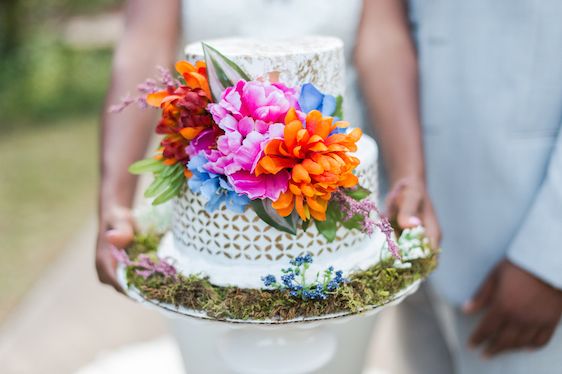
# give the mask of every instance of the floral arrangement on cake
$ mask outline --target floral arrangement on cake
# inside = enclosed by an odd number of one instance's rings
[[[192,64],[184,60],[175,64],[178,78],[162,68],[160,80],[148,80],[139,86],[140,97],[127,99],[111,110],[118,111],[134,101],[142,107],[154,107],[162,110],[156,133],[162,136],[159,147],[154,157],[137,162],[129,168],[135,174],[150,172],[154,174],[154,180],[145,192],[145,197],[154,198],[153,204],[160,204],[180,194],[186,186],[206,199],[206,208],[210,213],[223,205],[232,211],[241,213],[248,208],[252,208],[261,219],[278,230],[293,234],[300,228],[306,230],[312,222],[328,241],[334,241],[338,228],[361,230],[370,235],[376,227],[386,234],[390,251],[398,257],[398,249],[392,238],[392,228],[369,198],[370,191],[360,186],[354,171],[361,161],[352,155],[363,132],[358,128],[351,128],[349,123],[342,120],[342,98],[323,93],[310,83],[290,87],[277,80],[275,74],[253,80],[235,63],[207,44],[203,44],[204,60]]]

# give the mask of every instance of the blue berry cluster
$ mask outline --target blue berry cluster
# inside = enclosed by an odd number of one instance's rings
[[[270,274],[261,278],[265,287],[277,289],[283,291],[287,289],[292,297],[299,297],[303,300],[324,300],[340,286],[347,281],[343,276],[342,270],[334,271],[333,265],[325,270],[321,280],[318,272],[314,282],[307,284],[305,274],[313,260],[312,255],[308,252],[306,255],[297,257],[290,261],[291,267],[282,270],[283,274],[280,277],[280,282],[278,282],[276,277]]]

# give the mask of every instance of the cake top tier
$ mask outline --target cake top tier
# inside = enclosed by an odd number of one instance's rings
[[[280,81],[292,86],[296,86],[305,82],[312,83],[323,92],[335,95],[344,95],[345,79],[343,47],[343,43],[340,39],[332,37],[309,36],[296,39],[268,40],[241,38],[230,38],[209,40],[205,42],[216,49],[239,65],[253,79],[267,77],[269,73],[278,73]],[[188,60],[193,61],[203,59],[202,43],[198,42],[187,46],[185,51]]]

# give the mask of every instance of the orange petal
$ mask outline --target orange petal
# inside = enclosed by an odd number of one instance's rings
[[[165,90],[161,91],[160,91],[149,94],[146,99],[148,105],[155,107],[160,107],[164,99],[168,96],[168,92]]]
[[[355,128],[348,134],[347,134],[350,138],[356,142],[357,141],[362,137],[362,130],[359,128]]]
[[[185,74],[183,75],[187,85],[192,88],[202,88],[210,99],[211,95],[207,79],[202,75],[196,72],[191,72],[193,73]]]
[[[309,174],[305,168],[300,164],[298,164],[293,167],[292,172],[292,180],[297,183],[305,182],[306,183],[310,183],[311,179]]]
[[[309,208],[304,205],[303,197],[301,196],[296,196],[295,201],[295,210],[296,208],[298,214],[302,220],[306,221],[310,218],[310,214],[308,209]]]
[[[312,209],[310,209],[310,214],[315,220],[320,221],[325,221],[326,219],[326,213],[324,212],[319,212]]]
[[[266,145],[264,152],[266,155],[277,154],[279,153],[279,148],[282,143],[282,140],[276,139],[272,139],[274,140],[270,140]]]
[[[285,126],[284,133],[284,142],[286,146],[289,150],[293,148],[296,144],[297,140],[297,135],[298,131],[302,129],[302,124],[300,121],[296,120],[291,122],[290,122]]]
[[[198,71],[204,69],[206,70],[206,65],[205,61],[201,60],[197,60],[199,61],[196,61],[195,67]]]
[[[180,74],[183,75],[186,73],[194,72],[197,69],[192,64],[185,60],[181,60],[176,62],[175,67],[176,71]]]
[[[327,201],[320,199],[318,199],[307,197],[306,201],[311,210],[314,210],[320,212],[325,212],[327,208]]]
[[[301,187],[302,194],[307,197],[312,197],[315,195],[315,191],[313,187],[309,184],[303,184]]]
[[[296,139],[299,144],[306,143],[309,141],[309,135],[306,129],[302,128],[297,132],[297,134]]]
[[[315,143],[307,149],[310,151],[315,152],[324,152],[328,150],[328,147],[324,144],[320,142],[316,143]]]
[[[285,124],[289,125],[288,124],[294,121],[299,121],[295,108],[291,108],[287,113],[285,117]],[[301,126],[302,128],[302,125]]]
[[[308,131],[310,135],[312,135],[317,134],[316,129],[316,128],[321,121],[322,119],[322,113],[317,110],[311,110],[313,111],[309,112],[306,118],[306,128]]]
[[[276,201],[272,203],[272,207],[277,210],[282,209],[288,208],[289,206],[293,207],[293,200],[294,196],[292,192],[291,191],[287,191],[283,193],[282,193]]]
[[[293,183],[289,183],[289,190],[295,195],[300,196],[302,193],[300,187]]]
[[[289,168],[293,166],[293,160],[276,157],[269,156],[265,156],[259,161],[259,165],[264,169],[262,170],[270,174],[276,174],[280,171],[286,168]]]
[[[293,212],[294,208],[294,204],[292,204],[285,208],[281,209],[277,209],[277,211],[282,217],[286,217],[290,215]]]
[[[345,188],[350,188],[356,186],[358,183],[358,177],[351,173],[347,174],[341,182],[340,180],[340,185]]]
[[[339,128],[346,128],[350,126],[350,123],[346,121],[337,121],[336,123],[335,121],[335,126]]]
[[[306,170],[309,174],[315,175],[323,173],[324,171],[323,167],[319,164],[309,159],[304,159],[301,164]]]
[[[179,131],[182,136],[186,139],[188,140],[192,140],[205,128],[201,127],[187,127],[185,128],[184,128]]]
[[[326,139],[325,144],[329,145],[331,144],[338,143],[342,143],[347,141],[348,139],[348,135],[344,134],[333,134]]]

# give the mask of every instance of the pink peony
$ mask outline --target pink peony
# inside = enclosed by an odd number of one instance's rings
[[[275,175],[264,175],[256,176],[253,172],[259,160],[262,156],[265,145],[270,139],[283,138],[285,116],[291,107],[298,107],[298,93],[296,89],[288,88],[282,84],[255,81],[251,82],[239,81],[236,85],[225,90],[221,96],[219,103],[210,104],[208,108],[217,124],[226,133],[217,139],[216,149],[212,150],[208,153],[209,163],[204,167],[213,173],[226,175],[236,192],[247,195],[251,199],[259,199],[268,198],[276,201],[280,194],[286,191],[290,175],[286,170]]]
[[[250,117],[256,120],[260,120],[270,123],[282,123],[286,114],[291,107],[298,108],[298,93],[297,89],[287,87],[280,83],[273,83],[256,81],[248,82],[241,80],[235,86],[227,88],[221,96],[221,101],[217,104],[211,104],[209,108],[215,120],[225,131],[233,125],[233,120],[237,121],[245,117]]]

